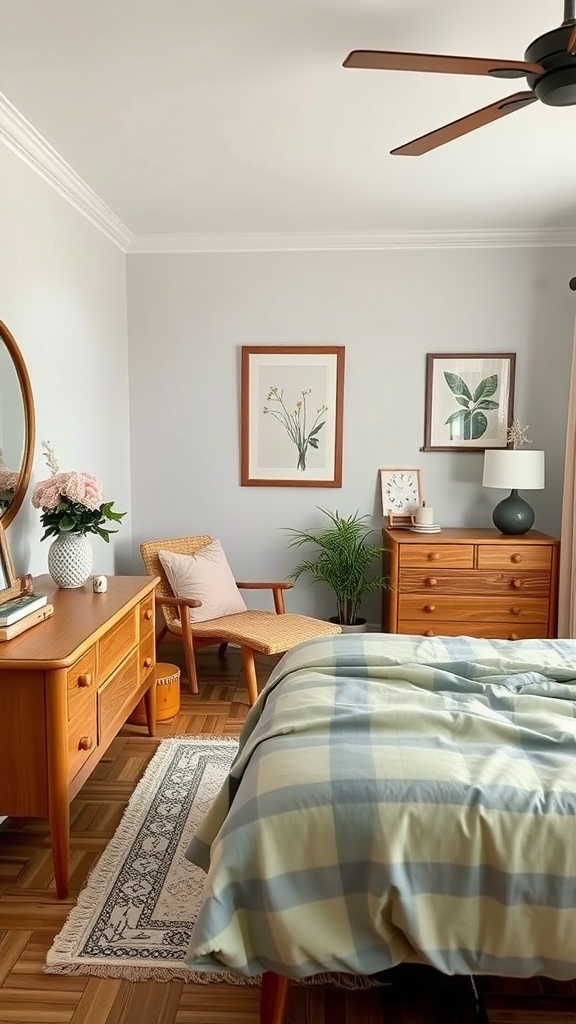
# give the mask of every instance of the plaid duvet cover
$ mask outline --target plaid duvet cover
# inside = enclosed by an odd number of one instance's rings
[[[410,959],[423,961],[446,973],[488,973],[515,976],[546,975],[560,980],[576,977],[576,640],[509,641],[368,634],[334,636],[305,642],[283,656],[245,722],[237,757],[226,783],[190,845],[187,856],[207,871],[204,897],[185,962],[194,970],[233,970],[248,976],[271,970],[295,978],[333,970],[370,975]]]

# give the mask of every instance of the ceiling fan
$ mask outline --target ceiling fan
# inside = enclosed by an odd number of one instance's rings
[[[415,139],[391,151],[392,155],[418,156],[524,107],[538,100],[548,105],[565,106],[576,104],[576,0],[564,0],[564,20],[561,26],[540,36],[527,47],[522,61],[389,51],[353,50],[342,63],[345,68],[357,68],[489,76],[502,79],[525,78],[530,89],[513,94]]]

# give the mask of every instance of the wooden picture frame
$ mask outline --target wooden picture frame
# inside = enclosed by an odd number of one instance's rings
[[[507,432],[513,420],[513,409],[516,353],[446,353],[426,354],[425,438],[421,451],[484,451],[488,448],[507,448]]]
[[[345,350],[343,346],[243,346],[241,357],[241,486],[326,487],[342,487],[343,394]]]
[[[3,526],[0,521],[0,606],[13,599],[33,592],[33,581],[32,576],[28,575],[21,577],[15,576],[6,536]]]
[[[411,517],[415,512],[416,508],[423,504],[422,479],[420,468],[406,468],[393,467],[379,469],[383,516],[387,526],[392,528],[403,527],[408,527],[412,525]]]

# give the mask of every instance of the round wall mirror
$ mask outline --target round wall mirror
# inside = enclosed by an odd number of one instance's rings
[[[29,483],[34,453],[35,435],[35,417],[32,391],[26,366],[21,352],[13,336],[4,323],[0,320],[0,523],[4,529],[12,522],[22,503]]]

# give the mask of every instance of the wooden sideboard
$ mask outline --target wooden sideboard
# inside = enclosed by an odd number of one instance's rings
[[[153,577],[109,576],[106,594],[94,594],[91,579],[82,588],[60,591],[48,575],[34,580],[35,593],[46,594],[54,606],[54,616],[0,646],[0,813],[9,816],[49,817],[56,888],[61,899],[68,894],[69,828],[69,804],[94,769],[130,713],[144,695],[149,735],[155,733],[155,622],[154,591],[159,580]]]
[[[383,534],[383,574],[389,577],[389,589],[383,589],[382,628],[384,632],[431,636],[440,635],[466,635],[478,637],[510,639],[551,638],[556,637],[559,541],[534,530],[522,536],[504,536],[494,529],[447,529],[428,535],[402,529],[384,529]]]

